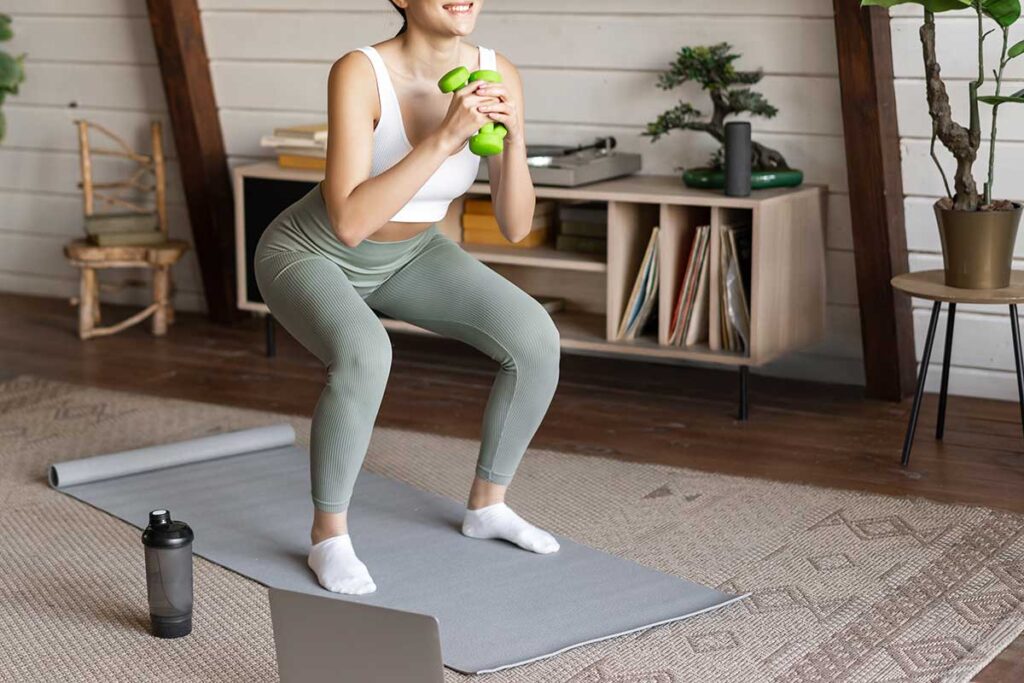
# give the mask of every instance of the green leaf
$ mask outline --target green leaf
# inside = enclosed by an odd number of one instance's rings
[[[0,88],[14,92],[16,92],[18,84],[24,80],[23,58],[15,58],[4,52],[0,51]]]
[[[1021,7],[1020,0],[984,0],[982,7],[985,14],[994,20],[1001,26],[1005,28],[1013,25],[1021,17]]]
[[[1008,51],[1008,58],[1012,59],[1024,54],[1024,41],[1021,41],[1011,47]]]
[[[974,0],[861,0],[861,6],[879,6],[889,8],[897,5],[910,4],[921,6],[934,13],[970,9],[974,7]],[[1008,27],[1014,24],[1021,16],[1021,7],[1020,0],[983,0],[982,7],[984,14],[996,21],[1001,27]]]
[[[991,105],[999,105],[1007,103],[1011,103],[1024,104],[1024,93],[1011,96],[982,96],[978,97],[978,101]]]

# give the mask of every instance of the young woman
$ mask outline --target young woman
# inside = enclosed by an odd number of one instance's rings
[[[346,54],[331,67],[328,84],[329,137],[325,180],[274,220],[262,236],[255,255],[255,271],[261,294],[277,320],[328,367],[327,383],[313,414],[310,449],[314,514],[308,563],[323,588],[340,593],[363,594],[377,590],[368,569],[357,557],[348,533],[346,511],[369,441],[390,368],[391,343],[374,310],[467,343],[495,359],[500,365],[485,411],[476,475],[471,487],[462,532],[472,538],[503,539],[535,553],[552,553],[560,548],[554,537],[526,522],[504,504],[505,493],[522,456],[546,412],[557,383],[560,353],[558,332],[545,310],[531,297],[469,255],[434,226],[473,182],[480,162],[465,141],[486,122],[499,122],[507,128],[503,152],[487,159],[495,215],[505,237],[514,242],[529,234],[536,199],[526,164],[521,81],[513,65],[492,50],[465,44],[483,4],[482,0],[390,0],[406,22],[396,38]],[[500,71],[503,84],[477,81],[448,96],[438,91],[437,80],[459,65]]]

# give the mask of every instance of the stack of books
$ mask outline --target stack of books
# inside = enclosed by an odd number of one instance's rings
[[[721,233],[720,256],[721,285],[719,289],[721,317],[721,346],[728,351],[744,353],[749,349],[750,314],[749,301],[749,288],[751,269],[751,224],[743,224],[731,226],[723,226]]]
[[[572,252],[605,255],[607,251],[607,204],[602,202],[585,202],[587,203],[564,204],[559,207],[559,227],[555,249]]]
[[[516,243],[510,243],[501,232],[490,200],[470,198],[465,200],[462,218],[463,243],[491,246],[506,246],[524,248],[530,248],[542,246],[548,243],[554,221],[555,203],[549,200],[537,201],[531,231],[524,239]]]
[[[647,324],[652,318],[659,287],[659,227],[654,227],[636,277],[634,285],[622,316],[616,339],[621,340],[631,340],[642,334]]]
[[[291,168],[326,171],[327,123],[316,124],[300,125],[275,128],[273,134],[261,137],[261,146],[276,151],[279,167]]]
[[[694,346],[708,339],[709,324],[708,320],[710,267],[710,248],[711,226],[696,227],[689,249],[689,253],[682,283],[673,310],[673,314],[669,327],[669,343],[678,346]]]
[[[690,347],[705,343],[711,351],[724,350],[744,354],[749,351],[750,306],[751,225],[747,224],[722,226],[717,235],[706,225],[695,228],[688,250],[685,270],[669,324],[669,344]],[[717,289],[711,287],[712,267],[712,240],[718,240]],[[717,306],[717,319],[711,320],[712,302]]]
[[[89,243],[99,246],[142,246],[163,243],[167,239],[160,229],[158,217],[155,212],[111,212],[109,213],[99,213],[85,216],[85,229]]]

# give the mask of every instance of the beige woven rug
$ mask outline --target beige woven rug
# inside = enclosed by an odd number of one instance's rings
[[[523,514],[558,533],[658,569],[733,592],[752,592],[752,597],[711,614],[578,649],[538,663],[478,678],[481,682],[610,683],[877,681],[967,681],[1024,629],[1024,516],[984,509],[762,481],[534,450],[525,459],[509,499]],[[0,681],[270,681],[276,679],[271,626],[264,587],[203,560],[196,560],[195,632],[184,640],[155,642],[148,634],[141,545],[138,530],[46,487],[44,470],[50,462],[280,421],[281,417],[249,411],[78,387],[24,377],[0,384]],[[457,499],[462,499],[474,467],[475,445],[464,440],[378,428],[367,464],[372,470]],[[303,441],[308,433],[308,420],[290,419]],[[448,671],[447,682],[472,679]]]

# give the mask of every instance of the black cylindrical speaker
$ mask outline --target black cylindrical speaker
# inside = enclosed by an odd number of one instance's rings
[[[732,122],[725,125],[725,194],[729,196],[748,196],[751,192],[752,155],[751,128],[750,122]]]

